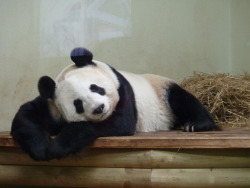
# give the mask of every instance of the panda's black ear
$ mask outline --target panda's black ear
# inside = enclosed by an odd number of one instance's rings
[[[83,48],[77,47],[79,48],[74,48],[71,52],[71,60],[75,63],[77,67],[82,67],[90,64],[95,65],[92,61],[93,57],[93,55],[90,51],[85,48]]]
[[[38,84],[38,89],[41,97],[47,99],[53,99],[54,97],[56,85],[53,79],[52,79],[48,76],[44,76],[40,78]]]

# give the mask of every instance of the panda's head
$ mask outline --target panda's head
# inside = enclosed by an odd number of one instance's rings
[[[107,64],[92,60],[93,56],[91,52],[83,48],[75,48],[71,53],[71,58],[75,65],[72,65],[64,69],[58,76],[54,82],[50,77],[46,76],[41,77],[38,84],[38,88],[41,96],[49,101],[49,108],[54,117],[63,117],[67,122],[90,121],[97,122],[102,121],[110,117],[113,112],[114,111],[119,100],[119,96],[118,92],[119,84],[118,80],[114,72]]]

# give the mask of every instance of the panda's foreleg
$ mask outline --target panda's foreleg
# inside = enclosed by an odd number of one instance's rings
[[[28,102],[21,107],[15,116],[12,123],[11,134],[16,142],[20,145],[23,150],[27,152],[30,156],[32,158],[35,160],[46,160],[47,158],[46,153],[50,140],[50,135],[48,131],[44,128],[43,127],[40,121],[40,114],[36,112],[36,110],[34,106],[35,105],[30,102]]]
[[[48,151],[48,155],[49,159],[57,158],[58,159],[68,156],[70,154],[74,154],[80,152],[84,148],[88,146],[94,142],[97,138],[105,136],[129,136],[134,134],[135,128],[135,120],[133,115],[127,116],[123,114],[122,116],[113,117],[106,121],[100,123],[86,122],[85,121],[79,122],[75,122],[67,123],[59,134],[55,138],[51,140],[50,145]]]
[[[73,123],[68,123],[57,136],[53,139],[51,141],[48,151],[48,156],[50,159],[55,158],[59,159],[65,157],[70,154],[79,152],[81,149],[89,145],[94,142],[94,140],[98,138],[99,137],[97,127],[93,125],[89,122],[71,122]]]
[[[179,125],[183,125],[185,131],[189,132],[208,131],[217,128],[211,115],[200,102],[199,100],[195,98],[192,94],[183,89],[178,85],[174,83],[172,83],[168,88],[166,94],[167,103],[168,103],[176,119],[175,124]]]

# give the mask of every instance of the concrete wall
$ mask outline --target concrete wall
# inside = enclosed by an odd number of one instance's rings
[[[231,71],[235,74],[241,74],[244,72],[250,72],[250,1],[248,0],[233,0],[231,6],[231,40],[232,46],[231,44],[231,49],[232,57],[231,55],[232,66]]]
[[[140,73],[153,73],[179,80],[192,74],[193,70],[211,73],[225,72],[240,73],[244,71],[250,71],[250,1],[244,0],[156,0],[133,0],[121,1],[111,0],[107,1],[55,0],[32,1],[28,0],[0,0],[0,19],[1,23],[0,36],[0,62],[1,66],[0,73],[0,93],[1,97],[0,116],[0,131],[9,130],[14,115],[21,104],[37,96],[37,80],[43,75],[56,76],[62,68],[71,63],[69,56],[70,50],[76,46],[85,46],[92,50],[96,59],[106,62],[118,69]]]

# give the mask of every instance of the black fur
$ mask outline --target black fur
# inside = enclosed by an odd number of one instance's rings
[[[75,101],[73,102],[77,113],[80,114],[84,112],[83,103],[82,105],[82,100],[78,99],[75,99],[77,100],[73,100]]]
[[[190,132],[207,131],[212,130],[217,128],[210,114],[198,100],[191,94],[186,91],[176,84],[173,83],[167,90],[167,94],[166,97],[171,108],[176,118],[175,126],[184,125],[184,130]]]
[[[106,105],[102,104],[98,106],[93,112],[93,114],[101,114],[102,113],[105,106]]]
[[[43,97],[45,99],[53,99],[55,91],[56,83],[55,85],[54,79],[53,81],[50,77],[46,76],[44,76],[40,78],[38,84],[38,89],[41,97]]]
[[[71,53],[71,57],[72,61],[76,64],[77,67],[82,67],[88,65],[96,65],[96,64],[92,62],[93,56],[93,54],[88,50],[84,48],[74,48]]]
[[[22,105],[17,113],[14,118],[12,124],[11,130],[11,134],[16,142],[20,145],[22,149],[28,153],[33,159],[38,160],[48,160],[47,154],[47,150],[50,144],[50,136],[58,134],[64,126],[65,122],[60,120],[56,121],[51,115],[48,108],[48,104],[47,100],[39,96],[33,100]]]
[[[136,111],[134,94],[132,88],[126,79],[114,69],[112,69],[116,75],[120,83],[118,91],[120,98],[116,108],[111,117],[104,121],[99,123],[85,122],[76,122],[68,123],[63,120],[55,120],[51,115],[48,108],[48,101],[44,98],[40,96],[33,100],[22,105],[15,117],[12,123],[12,127],[11,134],[13,137],[26,152],[28,152],[31,157],[36,160],[49,160],[55,158],[61,158],[73,153],[79,152],[83,148],[92,143],[97,138],[103,136],[118,136],[133,135],[135,131],[136,121]],[[42,84],[41,83],[39,91],[43,91],[43,93],[52,93],[52,91],[46,91],[46,85]],[[53,139],[49,138],[52,135],[58,135]],[[48,90],[54,90],[53,87],[47,87]],[[45,96],[51,96],[46,94]]]
[[[90,90],[93,92],[95,92],[101,95],[105,95],[106,93],[105,89],[94,84],[91,84],[90,86]]]

